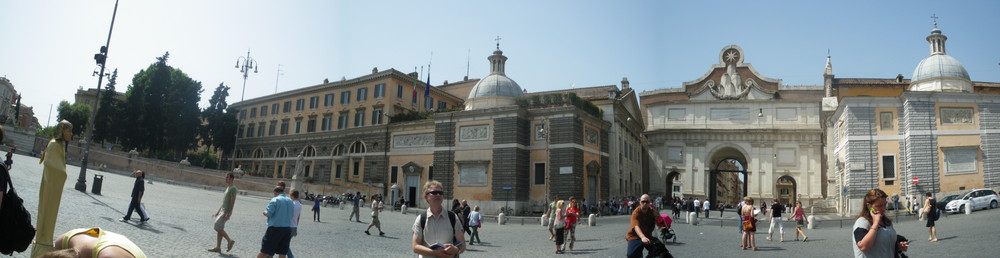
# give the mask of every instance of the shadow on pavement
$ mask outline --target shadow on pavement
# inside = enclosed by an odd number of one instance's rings
[[[759,251],[782,251],[786,249],[779,247],[768,246],[762,247],[763,246],[758,246]]]
[[[957,236],[951,236],[947,237],[939,238],[939,242],[941,240],[948,240],[958,238]]]

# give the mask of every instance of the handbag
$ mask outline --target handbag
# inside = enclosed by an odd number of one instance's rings
[[[4,194],[2,207],[0,207],[0,228],[4,229],[5,233],[0,234],[0,253],[7,255],[12,255],[15,251],[20,253],[25,251],[31,243],[35,235],[36,230],[31,223],[31,214],[23,207],[23,199],[18,196],[8,176],[7,183],[9,187],[8,192]],[[8,171],[2,171],[4,174]]]
[[[743,230],[746,231],[753,229],[754,224],[753,224],[754,222],[752,221],[753,219],[749,220],[743,220],[742,225]]]

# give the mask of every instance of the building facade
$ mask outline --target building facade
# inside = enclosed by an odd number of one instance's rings
[[[739,46],[731,45],[722,48],[717,63],[698,79],[684,83],[682,88],[657,90],[640,94],[650,152],[650,183],[667,190],[665,195],[680,198],[708,199],[715,204],[723,203],[733,205],[743,196],[749,196],[761,201],[780,200],[784,203],[802,201],[805,206],[824,206],[825,176],[823,166],[823,131],[821,127],[820,110],[823,94],[822,86],[784,86],[780,80],[762,76],[748,63],[744,63],[745,52]],[[678,193],[674,184],[678,181],[682,183]]]
[[[969,190],[986,187],[997,189],[1000,185],[1000,89],[1000,83],[972,81],[964,66],[956,59],[946,54],[945,43],[947,38],[935,25],[927,39],[931,55],[919,62],[910,80],[900,75],[895,78],[877,79],[835,78],[828,64],[826,85],[829,97],[824,102],[824,109],[832,111],[828,120],[829,158],[833,188],[838,193],[840,210],[845,214],[855,214],[865,193],[870,189],[879,188],[891,195],[922,197],[926,193],[933,193],[941,197],[953,194],[963,194]]]
[[[404,198],[410,207],[423,207],[421,187],[429,180],[437,180],[444,184],[446,199],[468,199],[471,205],[480,205],[487,214],[495,213],[495,207],[508,206],[519,214],[543,212],[548,201],[555,196],[595,201],[611,198],[610,189],[616,185],[611,176],[631,179],[618,185],[637,195],[643,188],[641,156],[645,148],[641,138],[642,124],[638,115],[638,101],[625,80],[621,91],[615,86],[608,86],[541,92],[528,94],[512,79],[505,74],[506,58],[498,47],[489,58],[491,72],[482,79],[469,79],[428,88],[424,82],[414,81],[415,74],[407,75],[392,69],[360,77],[280,93],[232,104],[240,111],[235,163],[251,174],[290,179],[301,154],[302,176],[315,187],[383,194],[394,199]],[[620,154],[608,150],[610,145],[625,146],[626,141],[631,149],[630,160],[616,163],[609,161]],[[626,171],[616,175],[613,170]]]

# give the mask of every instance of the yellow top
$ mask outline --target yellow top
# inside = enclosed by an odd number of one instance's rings
[[[105,248],[112,246],[116,246],[125,250],[137,258],[144,258],[146,257],[142,250],[125,236],[97,228],[92,228],[88,229],[84,228],[80,228],[69,231],[65,236],[65,239],[63,239],[63,243],[68,243],[72,237],[81,234],[85,234],[98,239],[93,249],[91,257],[99,257],[99,253]]]

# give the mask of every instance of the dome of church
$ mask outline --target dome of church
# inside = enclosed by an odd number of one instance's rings
[[[914,70],[909,89],[911,91],[959,92],[974,92],[973,86],[967,71],[961,63],[956,59],[947,55],[945,45],[947,38],[937,27],[936,21],[934,28],[926,39],[930,45],[930,49],[931,55],[920,62]]]
[[[490,61],[490,74],[476,83],[470,92],[465,105],[465,110],[485,109],[517,105],[513,99],[523,97],[523,92],[519,85],[511,79],[505,75],[505,64],[507,57],[503,55],[498,43],[497,48],[490,57],[486,58]]]
[[[915,69],[912,77],[912,81],[919,81],[927,79],[944,77],[959,78],[970,80],[968,73],[962,64],[956,59],[947,55],[932,55],[922,60]]]
[[[470,92],[468,99],[483,97],[493,97],[497,96],[502,97],[518,98],[523,96],[522,90],[518,84],[503,74],[492,74],[480,80],[473,88]]]

